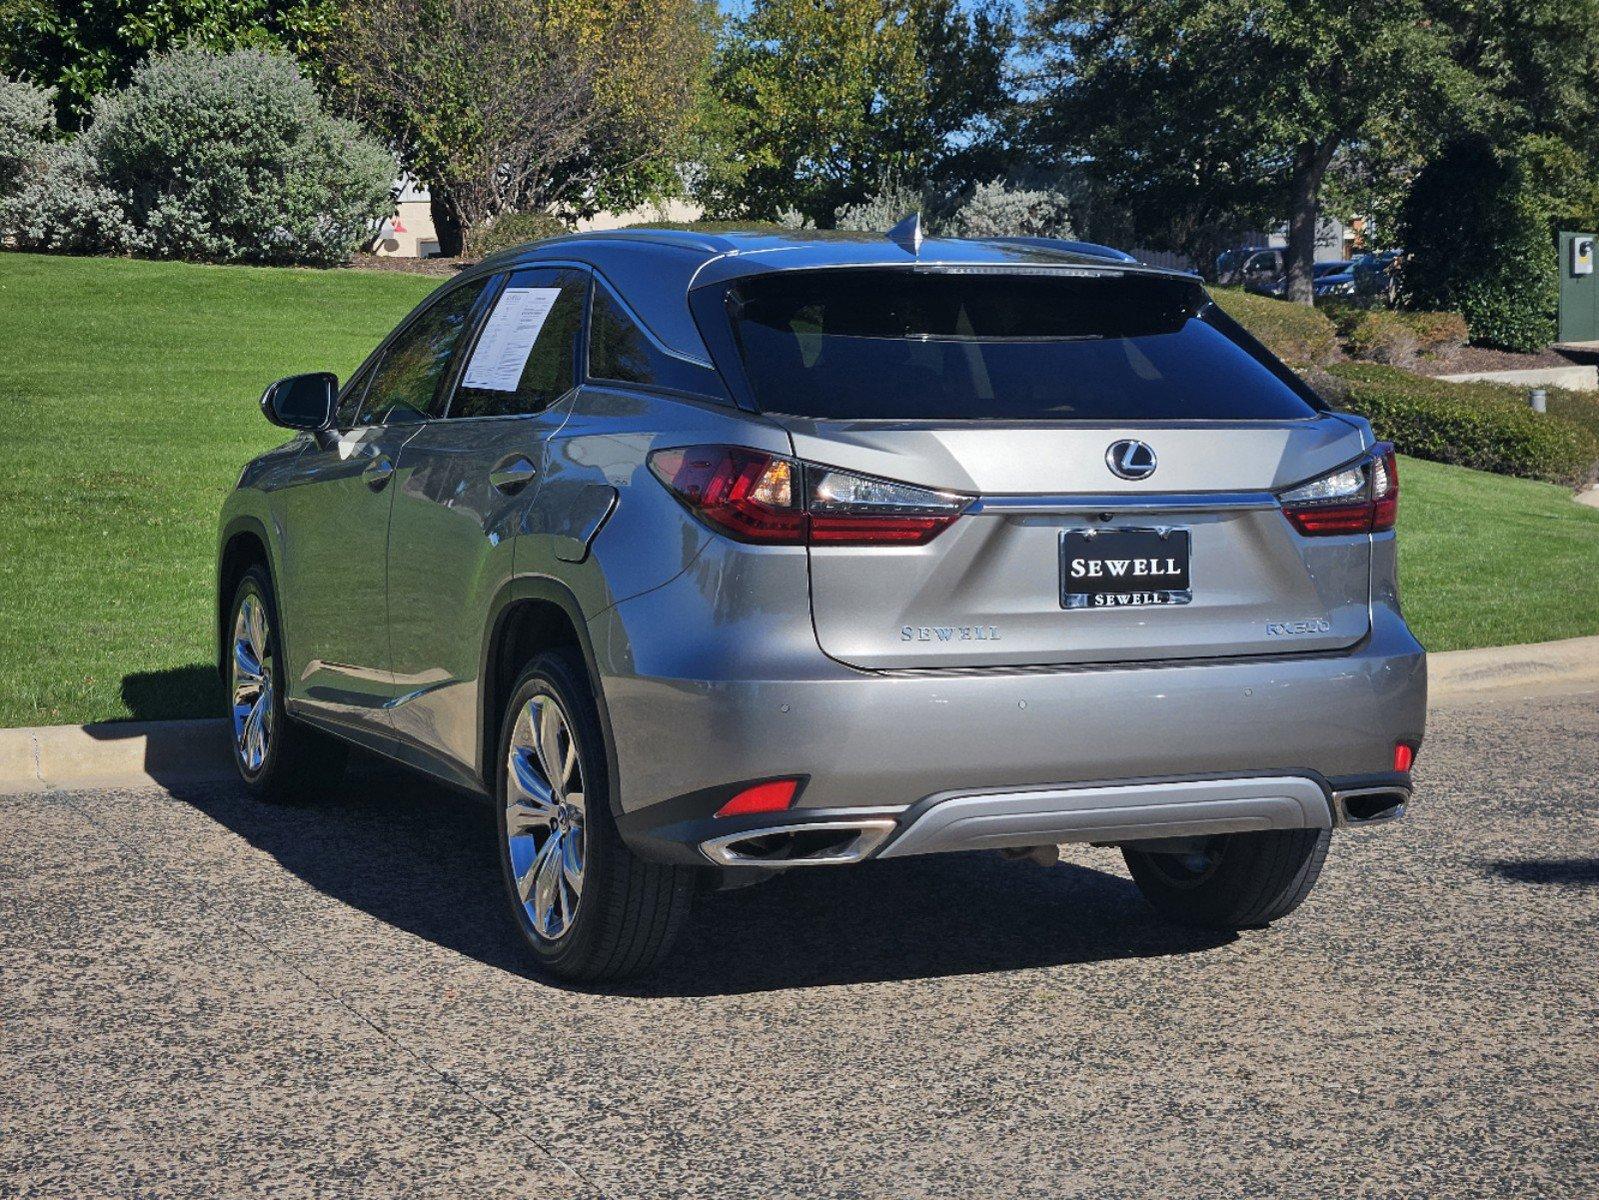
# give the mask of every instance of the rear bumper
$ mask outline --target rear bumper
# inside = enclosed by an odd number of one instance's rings
[[[1388,787],[1396,740],[1420,744],[1425,730],[1425,653],[1393,610],[1376,606],[1371,636],[1350,651],[1257,659],[1025,671],[871,673],[853,670],[816,655],[782,661],[788,672],[757,680],[661,678],[621,672],[603,678],[621,785],[620,827],[628,842],[647,857],[705,863],[702,841],[749,828],[850,817],[892,821],[892,827],[856,856],[924,853],[982,844],[1021,845],[1057,840],[1115,841],[1254,829],[1324,827],[1340,821],[1334,791],[1370,782]],[[786,775],[806,779],[795,809],[779,817],[710,821],[735,782]],[[1130,788],[1252,781],[1228,795],[1183,786],[1142,803]],[[924,815],[956,799],[934,824],[917,830]],[[1259,779],[1299,782],[1260,790]]]
[[[899,811],[875,809],[798,811],[729,820],[708,818],[687,822],[668,832],[684,848],[696,846],[703,858],[721,867],[768,869],[847,864],[867,859],[1071,843],[1123,843],[1241,833],[1375,824],[1402,816],[1410,796],[1410,778],[1396,774],[1382,785],[1368,779],[1347,791],[1320,777],[1261,775],[1227,779],[1173,780],[937,795]]]

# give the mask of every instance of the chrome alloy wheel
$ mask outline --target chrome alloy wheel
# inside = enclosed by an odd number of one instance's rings
[[[557,941],[571,929],[581,899],[586,851],[585,786],[581,758],[569,719],[559,701],[547,691],[532,695],[518,715],[509,740],[504,818],[512,873],[518,898],[535,933],[549,941]]]
[[[273,720],[274,665],[270,650],[270,627],[264,603],[258,595],[247,592],[239,606],[234,625],[230,671],[231,705],[235,752],[247,774],[253,775],[260,770],[267,757],[274,733]]]

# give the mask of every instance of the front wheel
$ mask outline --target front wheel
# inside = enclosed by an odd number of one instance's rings
[[[1139,849],[1135,843],[1121,847],[1130,873],[1147,901],[1163,916],[1178,923],[1211,929],[1233,929],[1263,926],[1292,912],[1304,901],[1320,875],[1330,843],[1331,830],[1306,829],[1220,835],[1198,839],[1182,853],[1157,853]]]
[[[237,585],[230,610],[227,675],[233,758],[243,784],[254,798],[271,802],[300,802],[342,777],[348,749],[333,738],[291,719],[286,712],[281,682],[283,677],[278,620],[270,579],[264,566],[250,566]]]
[[[687,920],[697,882],[694,869],[642,861],[623,844],[611,813],[605,757],[596,706],[583,664],[567,651],[542,654],[521,673],[502,723],[497,788],[501,866],[517,926],[537,963],[555,975],[572,980],[616,979],[646,972],[663,958]]]

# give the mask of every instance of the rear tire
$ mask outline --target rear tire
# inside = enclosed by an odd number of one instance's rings
[[[660,962],[688,921],[699,877],[695,869],[639,859],[622,841],[611,812],[604,742],[592,689],[581,661],[568,651],[551,651],[535,657],[519,677],[502,719],[497,768],[496,807],[502,873],[514,921],[536,963],[551,974],[573,981],[613,980],[645,973]]]
[[[343,777],[348,751],[346,744],[292,719],[285,710],[281,683],[285,673],[279,648],[278,619],[269,573],[259,563],[247,569],[237,586],[229,612],[227,682],[233,760],[246,791],[257,800],[273,803],[304,803]]]
[[[1204,839],[1201,849],[1189,854],[1162,854],[1139,850],[1134,843],[1121,847],[1130,873],[1147,901],[1161,916],[1178,923],[1208,929],[1233,929],[1263,926],[1289,914],[1303,902],[1320,875],[1330,844],[1331,830],[1305,829],[1222,835]]]

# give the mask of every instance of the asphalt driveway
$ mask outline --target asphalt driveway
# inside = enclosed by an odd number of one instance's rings
[[[713,897],[667,971],[618,995],[564,989],[527,974],[501,910],[487,810],[381,769],[356,774],[338,795],[303,811],[260,808],[226,787],[0,797],[0,1196],[330,1196],[713,1197],[1594,1196],[1599,1153],[1599,695],[1494,698],[1435,714],[1413,815],[1394,827],[1338,837],[1322,885],[1296,917],[1269,931],[1210,937],[1161,926],[1145,909],[1113,850],[1075,849],[1053,870],[979,854],[816,871]]]

